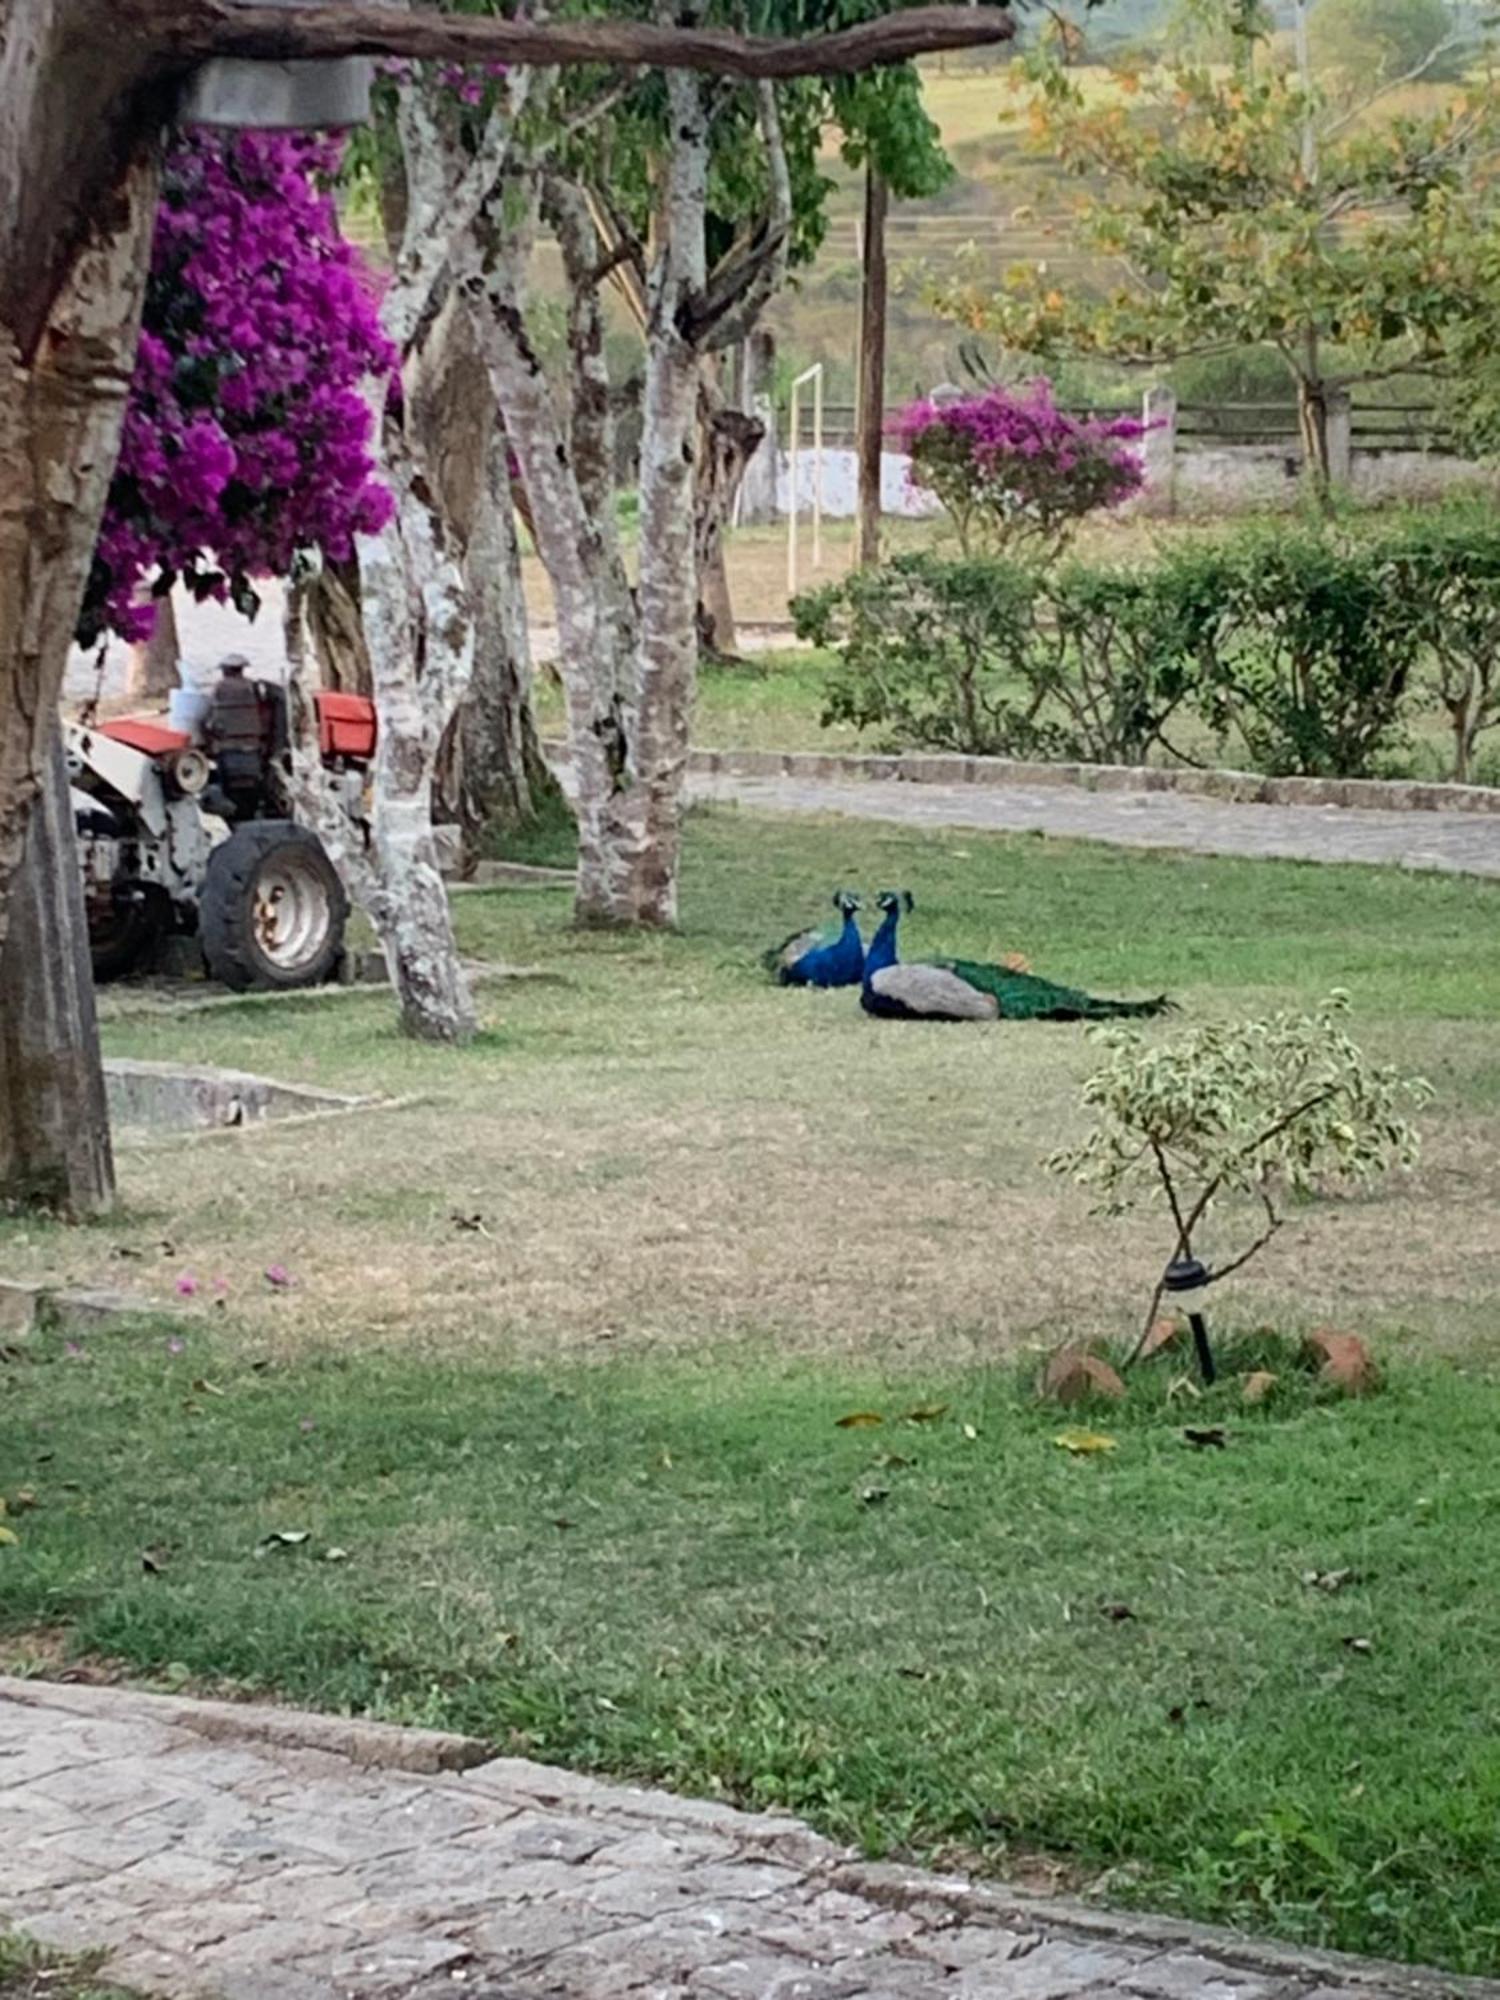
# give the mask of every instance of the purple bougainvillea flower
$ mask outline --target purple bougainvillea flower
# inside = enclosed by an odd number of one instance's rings
[[[78,632],[87,644],[109,629],[132,641],[148,636],[155,618],[150,587],[179,575],[199,597],[240,599],[258,576],[287,573],[299,549],[348,553],[355,532],[378,533],[392,515],[392,497],[375,476],[370,410],[359,390],[368,377],[391,375],[397,357],[380,329],[377,281],[340,233],[330,189],[341,156],[337,143],[308,134],[189,132],[176,136],[166,159],[141,339],[120,450]]]
[[[960,524],[971,523],[1003,543],[1035,537],[1056,543],[1072,523],[1094,509],[1117,506],[1141,491],[1145,473],[1137,446],[1148,428],[1133,415],[1083,416],[1058,408],[1050,383],[1043,378],[1018,387],[999,386],[945,401],[919,399],[898,412],[888,428],[894,444],[909,455],[911,482],[935,494]]]
[[[199,1289],[199,1282],[196,1276],[190,1272],[186,1272],[178,1276],[175,1282],[175,1289],[178,1295],[185,1297],[191,1297],[196,1295]]]
[[[281,1264],[275,1263],[266,1268],[264,1275],[267,1282],[273,1289],[288,1289],[297,1282],[290,1272]]]

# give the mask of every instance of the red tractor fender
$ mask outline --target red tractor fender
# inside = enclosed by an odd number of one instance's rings
[[[146,756],[156,758],[190,747],[192,739],[187,733],[146,719],[134,718],[121,718],[96,725],[96,732]]]

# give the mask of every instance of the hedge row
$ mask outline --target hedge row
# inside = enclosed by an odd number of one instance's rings
[[[1479,736],[1500,722],[1500,523],[1489,508],[1406,514],[1364,530],[1291,521],[1168,549],[1150,563],[1105,567],[1071,559],[1046,569],[1000,559],[947,560],[910,554],[798,600],[793,608],[799,636],[835,651],[824,718],[878,730],[889,744],[1031,758],[1141,764],[1156,751],[1189,762],[1176,743],[1188,723],[1269,775],[1369,776],[1399,752],[1418,700],[1440,701],[1452,726],[1454,779],[1468,781]]]

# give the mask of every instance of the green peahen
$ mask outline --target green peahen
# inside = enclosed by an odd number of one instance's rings
[[[888,891],[876,898],[884,917],[866,953],[860,1003],[867,1012],[883,1018],[946,1021],[1013,1019],[1076,1021],[1150,1017],[1177,1010],[1166,996],[1140,1001],[1105,999],[1046,980],[1016,966],[947,958],[903,965],[897,957],[897,933],[902,910],[914,907],[909,893]]]

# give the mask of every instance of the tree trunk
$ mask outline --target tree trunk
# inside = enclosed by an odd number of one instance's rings
[[[703,364],[695,510],[695,544],[701,584],[697,617],[700,646],[704,653],[728,660],[736,654],[738,642],[724,556],[724,536],[747,465],[766,434],[760,419],[727,405],[716,381],[711,361]]]
[[[472,862],[489,827],[524,825],[559,788],[542,755],[532,701],[533,673],[509,463],[510,454],[467,302],[451,293],[416,366],[411,405],[444,520],[464,555],[464,571],[475,627],[474,670],[467,695],[444,741],[435,784],[441,817],[461,827],[466,860]]]
[[[858,377],[858,498],[855,560],[862,568],[877,564],[880,556],[882,459],[884,436],[885,363],[887,296],[886,226],[888,199],[886,182],[872,163],[867,165],[864,216],[863,281]]]
[[[374,687],[361,610],[359,569],[357,562],[325,562],[298,586],[300,614],[318,669],[319,684],[324,688],[370,697]]]
[[[649,920],[655,906],[647,797],[636,762],[638,684],[637,609],[621,557],[612,510],[612,405],[604,360],[599,245],[585,202],[565,189],[549,189],[549,203],[569,277],[570,408],[565,422],[525,321],[525,275],[539,190],[532,185],[530,215],[519,224],[487,214],[464,260],[463,289],[473,304],[495,394],[533,506],[537,547],[553,587],[567,715],[571,793],[578,826],[578,868],[574,914],[582,926],[626,926]]]
[[[673,142],[668,171],[662,246],[653,278],[648,338],[641,478],[641,536],[639,586],[642,659],[635,759],[644,808],[639,827],[640,893],[636,921],[659,926],[676,925],[682,798],[696,681],[698,572],[695,538],[696,432],[699,380],[698,352],[682,331],[707,284],[705,230],[710,142],[705,88],[698,78],[674,70],[666,81]],[[697,18],[691,9],[678,11],[686,26]]]
[[[81,881],[74,837],[70,793],[60,733],[54,716],[44,761],[42,789],[29,818],[24,859],[12,885],[10,930],[0,954],[0,1205],[51,1210],[74,1218],[103,1213],[114,1204],[114,1175]]]
[[[316,830],[351,897],[368,916],[380,940],[399,1001],[403,1031],[426,1042],[465,1042],[477,1027],[473,1004],[454,941],[447,891],[438,867],[432,833],[432,781],[440,742],[464,694],[473,665],[474,634],[457,554],[447,543],[429,485],[398,421],[385,420],[381,466],[397,500],[397,515],[379,536],[357,536],[363,615],[377,716],[376,754],[371,776],[372,806],[368,826],[324,781],[299,688],[294,686],[295,735],[291,786],[299,818]],[[294,672],[302,649],[291,652]]]
[[[1329,445],[1328,398],[1326,385],[1322,380],[1298,375],[1298,417],[1305,475],[1319,504],[1326,508],[1330,503],[1332,478]]]
[[[155,599],[155,618],[151,634],[146,642],[131,646],[127,670],[127,689],[132,698],[163,699],[179,686],[180,648],[173,598],[168,594]]]
[[[137,164],[99,219],[99,232],[83,249],[64,281],[33,354],[0,322],[0,943],[4,940],[9,883],[22,853],[26,822],[41,783],[48,742],[115,460],[136,345],[157,184],[154,160]]]

